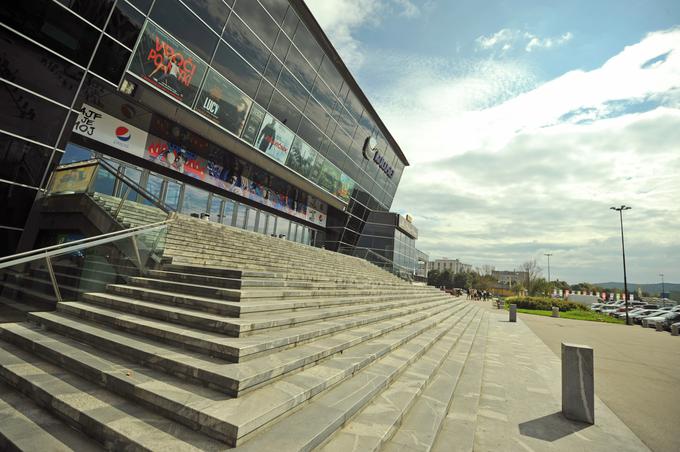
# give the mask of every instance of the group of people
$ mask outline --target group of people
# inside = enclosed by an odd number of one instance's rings
[[[469,289],[467,293],[467,295],[466,299],[471,300],[477,300],[486,301],[492,298],[492,294],[488,291],[487,290]]]

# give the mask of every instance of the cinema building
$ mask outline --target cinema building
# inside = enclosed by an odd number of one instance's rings
[[[28,0],[0,9],[0,77],[2,102],[0,128],[0,256],[46,243],[60,234],[78,234],[71,225],[60,232],[58,222],[48,222],[30,210],[50,189],[57,166],[99,160],[173,210],[257,232],[352,254],[359,248],[398,262],[401,269],[416,268],[415,228],[389,212],[401,175],[408,161],[302,0],[116,0],[82,1]],[[121,199],[134,196],[115,179],[98,181],[96,190]]]

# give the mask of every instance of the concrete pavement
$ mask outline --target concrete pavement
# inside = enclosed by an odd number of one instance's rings
[[[595,393],[653,452],[680,451],[680,438],[677,427],[680,420],[680,337],[673,337],[667,332],[658,332],[638,326],[629,326],[520,314],[521,319],[559,358],[561,342],[573,342],[594,347],[595,365]]]

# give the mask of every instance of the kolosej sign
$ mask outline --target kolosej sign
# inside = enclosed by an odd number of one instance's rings
[[[388,177],[392,178],[394,174],[394,170],[380,153],[375,149],[377,146],[377,140],[371,136],[366,138],[363,149],[363,154],[364,158],[369,159],[370,154],[373,153],[373,160]]]

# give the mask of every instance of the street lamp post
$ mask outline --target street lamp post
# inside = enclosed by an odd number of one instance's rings
[[[662,293],[661,298],[663,298],[663,294],[665,294],[665,290],[664,275],[663,273],[662,273],[658,275],[661,277],[662,285]]]
[[[550,257],[554,254],[550,253],[545,253],[544,256],[547,256],[548,260],[548,283],[552,282],[551,281],[550,274]]]
[[[622,217],[622,212],[625,210],[630,210],[631,207],[623,205],[619,208],[613,207],[609,208],[612,210],[618,211],[620,216],[621,237],[622,245],[623,268],[624,276],[624,294],[625,298],[626,320],[626,325],[629,325],[629,310],[628,308],[629,298],[627,286],[626,265],[625,256],[625,250],[624,237]]]

